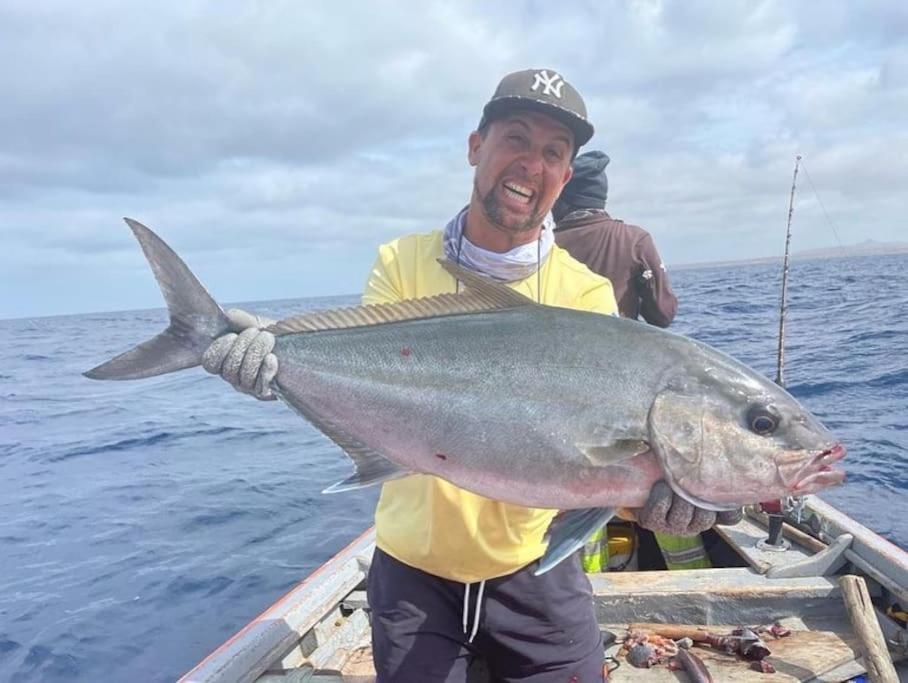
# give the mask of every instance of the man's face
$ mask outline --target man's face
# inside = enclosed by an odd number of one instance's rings
[[[513,234],[527,232],[538,228],[571,176],[571,159],[573,148],[573,135],[569,129],[547,115],[533,111],[518,111],[494,121],[487,127],[485,137],[476,132],[471,134],[469,140],[469,163],[476,168],[474,175],[474,197],[482,207],[485,217],[494,228]]]

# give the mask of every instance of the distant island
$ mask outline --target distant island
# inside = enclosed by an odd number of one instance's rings
[[[908,242],[880,242],[873,240],[866,240],[860,243],[838,247],[792,251],[791,260],[806,260],[840,258],[859,256],[888,255],[895,253],[908,253]],[[687,263],[678,264],[671,266],[675,270],[714,267],[721,267],[756,264],[781,264],[783,258],[781,254],[777,256],[745,259]]]

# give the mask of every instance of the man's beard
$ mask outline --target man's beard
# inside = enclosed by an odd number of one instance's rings
[[[547,212],[538,211],[538,202],[536,211],[532,213],[524,220],[507,219],[507,210],[500,203],[496,195],[497,183],[485,196],[481,196],[474,179],[474,191],[479,198],[485,214],[491,224],[502,231],[513,234],[519,234],[532,231],[541,226]]]

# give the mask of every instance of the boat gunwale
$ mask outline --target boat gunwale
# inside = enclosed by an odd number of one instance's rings
[[[271,665],[275,659],[291,648],[313,626],[324,616],[325,611],[311,609],[294,619],[294,613],[299,611],[307,599],[313,599],[305,593],[333,573],[340,574],[349,567],[354,571],[334,592],[344,594],[327,596],[326,602],[336,603],[365,579],[367,568],[363,563],[369,562],[375,543],[375,527],[370,527],[291,589],[208,655],[179,679],[179,683],[212,683],[216,681],[253,681]],[[275,636],[267,631],[274,625],[282,622],[285,628]],[[233,670],[238,666],[242,667],[241,673]]]

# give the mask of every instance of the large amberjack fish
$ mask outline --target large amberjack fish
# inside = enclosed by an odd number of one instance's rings
[[[550,544],[538,571],[545,571],[576,549],[620,507],[641,507],[654,483],[664,478],[676,493],[699,507],[718,510],[817,491],[841,483],[845,474],[832,466],[846,454],[840,443],[786,391],[736,360],[704,344],[635,321],[537,304],[511,289],[443,261],[442,265],[466,286],[467,292],[300,315],[272,324],[279,369],[271,386],[277,395],[343,449],[354,462],[355,473],[326,491],[345,491],[416,473],[432,474],[483,496],[525,506],[563,510],[549,530]],[[137,379],[197,366],[212,339],[232,330],[225,314],[183,262],[155,233],[135,221],[126,219],[148,260],[169,308],[170,326],[162,333],[84,374],[93,379]]]

